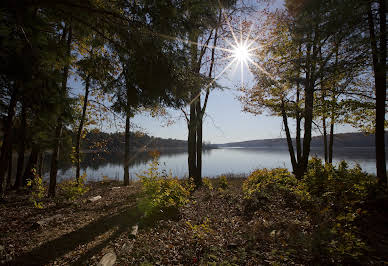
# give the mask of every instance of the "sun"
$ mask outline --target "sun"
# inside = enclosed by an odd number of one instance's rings
[[[232,55],[234,58],[242,63],[245,63],[250,60],[251,56],[250,51],[248,46],[244,44],[238,44],[235,46],[233,46]]]

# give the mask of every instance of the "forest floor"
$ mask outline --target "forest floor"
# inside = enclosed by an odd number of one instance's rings
[[[89,183],[90,190],[81,198],[70,204],[60,204],[48,199],[45,200],[43,209],[35,209],[28,200],[28,195],[12,193],[7,196],[6,203],[0,205],[0,264],[15,265],[96,265],[106,253],[113,251],[117,256],[116,265],[273,265],[321,265],[319,250],[312,250],[297,236],[310,235],[316,226],[308,212],[296,202],[276,194],[265,200],[260,208],[252,212],[247,212],[242,193],[242,178],[229,179],[229,186],[226,190],[217,189],[217,179],[212,180],[215,189],[211,190],[205,188],[195,191],[192,195],[189,203],[180,209],[178,213],[166,214],[164,219],[145,221],[136,206],[141,187],[138,181],[126,187],[111,189],[122,185],[115,181]],[[370,247],[367,257],[360,264],[386,265],[388,258],[388,213],[375,212],[370,214],[368,221],[364,221],[365,239]],[[139,225],[139,230],[135,238],[131,233],[134,225]],[[90,202],[86,199],[98,195],[103,197],[98,201]]]

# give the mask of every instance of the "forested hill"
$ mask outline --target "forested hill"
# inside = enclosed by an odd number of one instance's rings
[[[81,149],[85,151],[97,151],[120,152],[124,152],[124,132],[109,133],[98,131],[92,131],[87,133],[85,138],[82,142],[82,146]],[[130,135],[130,146],[132,150],[145,149],[150,150],[155,149],[159,150],[168,149],[187,149],[187,141],[184,140],[172,139],[171,138],[167,139],[150,136],[146,134],[142,133],[143,134],[131,132]],[[212,145],[205,144],[203,148],[210,148]]]
[[[334,134],[334,147],[374,147],[375,143],[375,138],[374,134],[365,135],[364,133],[343,133],[339,134]],[[285,138],[277,138],[273,139],[253,140],[250,141],[236,142],[216,145],[219,147],[287,147],[287,142]],[[316,136],[312,138],[311,147],[323,147],[323,136]],[[388,135],[385,133],[385,144],[388,148]],[[295,141],[295,139],[292,140]]]

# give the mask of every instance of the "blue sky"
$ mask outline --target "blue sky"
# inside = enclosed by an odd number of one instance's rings
[[[282,127],[282,123],[280,118],[266,115],[265,114],[256,116],[242,111],[242,105],[238,99],[239,93],[238,89],[241,83],[241,79],[240,70],[235,72],[231,71],[226,72],[218,81],[220,85],[229,88],[222,90],[215,90],[210,94],[203,128],[203,140],[209,142],[218,144],[223,143],[249,140],[285,137]],[[147,113],[138,114],[132,120],[132,126],[131,130],[135,131],[139,130],[156,137],[181,139],[183,140],[187,139],[187,126],[181,111],[173,110],[169,110],[170,120],[174,121],[173,125],[166,126],[166,118],[161,117],[157,118],[153,118]],[[244,76],[245,85],[249,86],[253,85],[253,76],[244,68],[245,75]],[[336,133],[355,131],[349,126],[341,126],[336,128]],[[278,8],[282,6],[284,0],[275,0],[272,7]],[[82,86],[77,82],[71,82],[70,86],[74,88],[79,88]],[[123,131],[125,127],[119,128],[106,129],[106,131]],[[250,0],[250,4],[258,1]],[[315,136],[320,132],[314,132]]]

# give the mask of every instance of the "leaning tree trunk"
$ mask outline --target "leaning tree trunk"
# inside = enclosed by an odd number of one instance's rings
[[[79,182],[80,174],[80,142],[86,114],[88,99],[90,83],[90,78],[91,77],[87,76],[85,86],[85,91],[83,105],[82,114],[79,125],[76,138],[75,156],[76,160],[76,179],[77,183]]]
[[[282,116],[284,128],[285,128],[287,142],[293,170],[294,174],[296,174],[298,168],[298,164],[296,160],[291,136],[288,123],[287,115],[286,113],[284,101],[282,99],[281,110]]]
[[[9,107],[8,105],[7,117],[4,125],[4,129],[3,142],[0,151],[0,200],[3,196],[3,192],[4,194],[3,188],[5,180],[5,173],[7,169],[8,159],[7,161],[8,154],[8,150],[9,150],[11,146],[11,142],[12,124],[15,113],[15,109],[17,102],[17,91],[18,89],[15,83],[11,97]]]
[[[26,144],[26,130],[27,126],[26,117],[26,110],[25,103],[22,103],[21,118],[20,137],[18,147],[18,153],[17,166],[15,179],[15,183],[14,187],[15,189],[19,189],[20,188],[22,184],[22,180],[24,165],[25,154]]]

